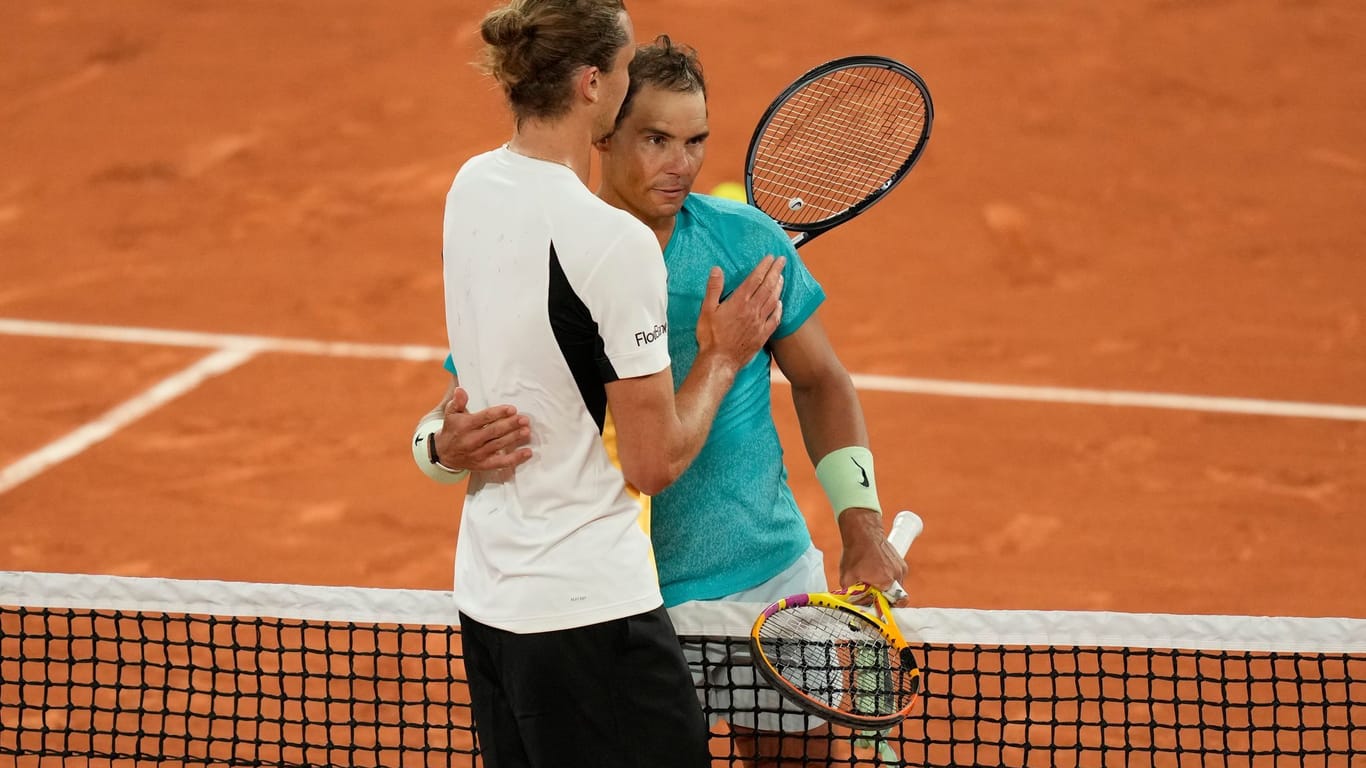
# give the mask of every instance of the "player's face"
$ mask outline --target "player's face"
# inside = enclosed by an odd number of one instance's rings
[[[634,97],[629,113],[603,146],[603,181],[612,197],[622,202],[627,209],[647,223],[675,215],[682,206],[703,163],[708,129],[706,98],[701,92],[681,93],[645,84]]]
[[[624,10],[619,17],[627,37],[627,43],[616,53],[611,72],[600,72],[600,100],[598,105],[601,109],[595,126],[594,139],[599,140],[612,132],[616,117],[624,100],[629,83],[629,66],[636,48],[631,20]]]

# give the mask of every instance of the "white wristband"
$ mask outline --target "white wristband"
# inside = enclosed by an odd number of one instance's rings
[[[439,417],[427,418],[419,424],[411,441],[414,460],[423,473],[440,484],[452,484],[460,482],[468,476],[470,470],[464,469],[456,470],[445,466],[435,459],[436,454],[434,447],[435,434],[441,431],[444,421]]]

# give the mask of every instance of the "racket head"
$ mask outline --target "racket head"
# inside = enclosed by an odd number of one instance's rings
[[[770,684],[805,712],[853,729],[878,729],[890,727],[906,717],[920,696],[921,672],[915,657],[893,623],[882,622],[833,593],[813,593],[790,596],[770,605],[757,619],[751,631],[750,643],[754,666]],[[875,594],[885,608],[885,599]],[[893,622],[888,608],[887,622]]]
[[[752,136],[746,159],[745,184],[748,201],[803,241],[860,214],[892,190],[918,162],[929,139],[933,118],[933,106],[929,90],[920,76],[904,64],[883,56],[852,56],[833,60],[810,70],[781,93],[767,109]]]

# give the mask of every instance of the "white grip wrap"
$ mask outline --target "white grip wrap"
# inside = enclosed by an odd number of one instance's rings
[[[435,434],[442,430],[444,419],[437,415],[424,419],[415,430],[411,444],[414,461],[422,472],[430,478],[441,484],[452,484],[460,482],[468,476],[469,470],[455,470],[433,461],[429,442],[435,439]]]
[[[905,510],[898,513],[894,520],[892,527],[888,536],[888,540],[899,554],[904,557],[913,541],[923,531],[924,525],[923,520],[912,511]]]
[[[888,535],[888,541],[899,554],[904,557],[910,546],[923,530],[924,526],[923,520],[912,511],[905,510],[898,513],[894,520],[892,527]],[[896,581],[884,591],[884,595],[893,602],[897,602],[905,598],[907,594],[903,587]]]

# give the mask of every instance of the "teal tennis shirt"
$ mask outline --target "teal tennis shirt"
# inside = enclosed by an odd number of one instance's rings
[[[664,600],[669,607],[689,600],[718,598],[761,584],[793,563],[812,544],[807,526],[788,485],[783,453],[771,412],[771,354],[766,348],[741,370],[719,410],[704,447],[686,472],[652,501],[651,532]],[[724,295],[737,288],[765,255],[785,256],[782,321],[773,336],[776,340],[797,331],[826,298],[823,290],[804,265],[786,234],[766,215],[748,204],[695,193],[686,199],[664,253],[668,274],[669,350],[675,387],[681,384],[697,356],[696,326],[711,267],[720,265],[725,275]]]
[[[809,531],[788,484],[782,449],[771,412],[771,354],[766,348],[741,370],[719,410],[704,447],[686,472],[651,502],[651,534],[664,602],[668,607],[687,601],[719,598],[763,583],[795,562],[811,544]],[[787,256],[782,294],[783,317],[773,339],[793,334],[825,301],[824,291],[802,262],[786,234],[762,212],[744,203],[695,193],[686,199],[664,254],[668,275],[669,351],[675,388],[681,385],[697,356],[696,326],[711,267],[720,265],[725,275],[724,295],[737,288],[765,255]],[[444,367],[454,373],[449,356]]]

